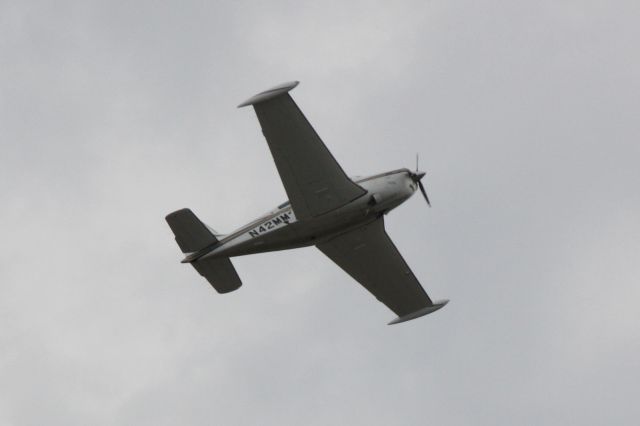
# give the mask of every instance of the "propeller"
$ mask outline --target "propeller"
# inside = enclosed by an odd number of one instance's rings
[[[423,196],[429,207],[431,207],[431,204],[424,186],[421,181],[423,177],[424,177],[426,173],[424,172],[419,172],[418,165],[419,161],[419,157],[417,153],[416,156],[416,171],[411,173],[411,177],[413,181],[417,183]]]
[[[422,181],[418,181],[418,184],[421,191],[429,207],[431,207],[431,205],[427,194],[424,185],[420,182]]]

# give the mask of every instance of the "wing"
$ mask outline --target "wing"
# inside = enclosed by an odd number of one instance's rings
[[[398,318],[389,324],[406,321],[432,312],[444,306],[448,301],[433,303],[406,263],[385,231],[382,217],[372,223],[338,236],[317,246],[321,251],[362,285],[380,301],[397,314]]]
[[[292,82],[275,87],[259,94],[246,101],[239,106],[253,105],[296,217],[301,219],[320,215],[335,209],[363,195],[366,191],[349,179],[287,92],[295,87],[299,82]]]

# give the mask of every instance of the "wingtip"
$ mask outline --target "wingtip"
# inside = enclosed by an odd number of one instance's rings
[[[283,83],[266,90],[255,95],[238,105],[238,108],[240,108],[262,102],[273,98],[288,92],[296,87],[299,83],[299,81],[291,81],[289,82]]]
[[[442,308],[449,303],[449,299],[442,299],[444,300],[439,300],[430,305],[416,311],[403,316],[397,318],[388,323],[388,325],[392,325],[412,320],[426,315],[434,312]]]

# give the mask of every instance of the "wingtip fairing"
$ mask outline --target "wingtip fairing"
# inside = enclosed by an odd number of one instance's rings
[[[273,98],[288,92],[296,87],[299,83],[299,81],[291,81],[273,87],[255,95],[242,103],[238,105],[238,108],[266,101]]]
[[[446,299],[435,302],[429,306],[423,308],[416,311],[395,319],[388,323],[388,325],[396,324],[412,320],[426,315],[434,312],[440,309],[446,305],[450,301]]]

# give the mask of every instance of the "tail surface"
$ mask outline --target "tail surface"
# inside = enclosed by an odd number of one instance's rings
[[[238,289],[242,284],[242,283],[233,265],[228,257],[222,258],[206,258],[194,261],[190,264],[212,285],[217,292],[222,293],[227,293]]]
[[[177,243],[183,253],[191,253],[203,250],[209,247],[213,248],[219,241],[214,231],[198,219],[196,215],[189,209],[185,208],[171,213],[166,216],[166,220],[174,234]],[[220,258],[202,258],[191,262],[192,266],[220,293],[226,293],[238,289],[242,283],[236,271],[228,257]]]
[[[217,243],[218,239],[208,227],[198,219],[196,215],[189,209],[185,208],[171,213],[166,216],[166,220],[174,234],[176,241],[183,253],[189,253],[196,252]]]

